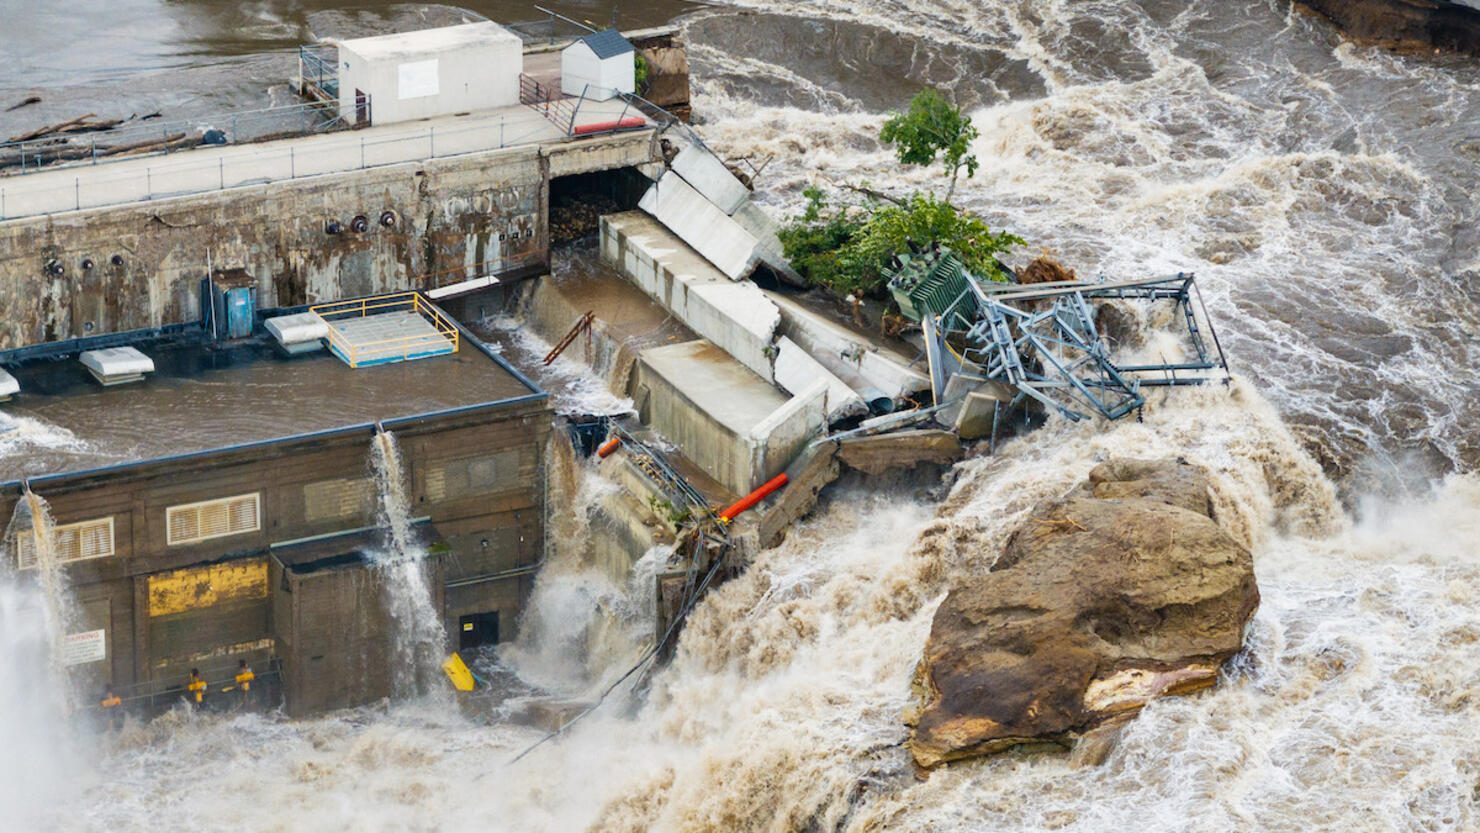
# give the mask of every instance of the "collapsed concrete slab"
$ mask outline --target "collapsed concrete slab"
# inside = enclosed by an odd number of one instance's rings
[[[670,168],[692,187],[727,215],[734,215],[739,208],[749,200],[750,192],[729,170],[718,158],[699,145],[688,145],[673,160]]]
[[[701,340],[642,350],[629,390],[643,422],[677,445],[683,455],[725,487],[743,496],[781,471],[826,424],[824,408],[827,386],[822,380],[790,399],[708,340]]]
[[[874,342],[776,292],[765,292],[766,296],[777,308],[781,317],[780,333],[800,346],[830,372],[866,399],[876,396],[888,398],[897,402],[909,396],[930,389],[930,381],[927,375],[910,367],[910,359]]]
[[[639,200],[639,208],[658,219],[662,224],[706,259],[731,280],[738,281],[746,278],[754,271],[759,260],[756,252],[758,240],[671,170],[658,179]]]
[[[654,218],[640,212],[627,212],[601,217],[601,248],[603,260],[617,267],[645,292],[696,333],[713,342],[766,382],[776,381],[772,367],[773,342],[781,317],[776,307],[757,286],[748,282],[734,283]]]
[[[868,412],[868,407],[862,397],[789,338],[783,336],[778,339],[774,369],[776,383],[789,393],[798,394],[820,381],[826,384],[825,409],[829,423],[855,416],[865,416]]]
[[[784,249],[778,235],[779,224],[772,216],[748,199],[732,215],[732,219],[757,239],[756,258],[785,282],[797,288],[808,288],[810,284],[790,264],[784,254]]]

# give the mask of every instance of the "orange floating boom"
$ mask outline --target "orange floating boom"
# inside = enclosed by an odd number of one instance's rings
[[[723,521],[728,522],[741,513],[751,508],[769,495],[787,484],[789,480],[787,474],[781,473],[723,511],[720,516]]]
[[[597,451],[598,457],[604,459],[614,452],[621,443],[620,437],[613,437],[601,446]]]

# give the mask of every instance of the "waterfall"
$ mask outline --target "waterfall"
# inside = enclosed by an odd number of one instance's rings
[[[0,799],[5,802],[7,821],[23,826],[22,821],[44,812],[74,772],[72,711],[75,699],[64,667],[62,647],[73,614],[66,578],[57,557],[54,528],[46,501],[27,490],[18,502],[6,532],[0,562],[0,747],[6,751],[0,766]],[[35,568],[19,570],[17,556],[23,546],[35,554]]]
[[[441,616],[433,603],[426,562],[427,550],[417,541],[412,529],[405,469],[393,435],[382,430],[377,432],[371,445],[370,461],[378,492],[378,521],[386,535],[385,547],[371,556],[380,579],[393,650],[390,658],[393,695],[399,698],[414,696],[429,691],[440,675],[440,665],[446,653],[446,638]]]

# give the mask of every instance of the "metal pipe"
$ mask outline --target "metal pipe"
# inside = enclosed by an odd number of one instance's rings
[[[789,481],[787,474],[783,472],[758,488],[720,513],[721,521],[728,523],[740,514],[753,507],[762,500],[774,492],[786,485]]]

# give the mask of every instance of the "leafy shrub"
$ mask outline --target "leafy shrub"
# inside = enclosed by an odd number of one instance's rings
[[[871,203],[862,210],[842,208],[829,212],[822,191],[810,187],[805,193],[810,201],[802,215],[779,232],[786,257],[803,277],[840,295],[858,292],[876,294],[884,290],[884,271],[891,255],[905,250],[910,239],[921,246],[935,240],[953,250],[973,274],[982,279],[1006,280],[997,265],[997,257],[1015,245],[1025,244],[1021,238],[1006,232],[993,233],[983,220],[931,195],[915,193],[902,205]]]

